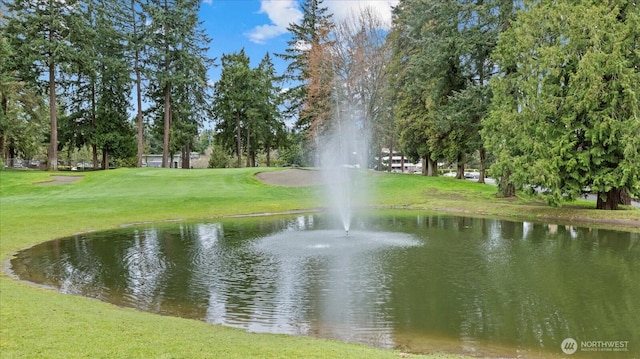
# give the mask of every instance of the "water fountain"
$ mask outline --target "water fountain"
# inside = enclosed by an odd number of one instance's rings
[[[349,96],[339,94],[336,90],[334,114],[326,132],[318,141],[319,159],[318,165],[321,169],[326,183],[326,198],[328,202],[327,206],[330,212],[335,214],[346,235],[349,235],[354,208],[363,205],[363,201],[368,197],[363,175],[358,169],[366,169],[369,137],[364,112],[361,106],[348,100]]]

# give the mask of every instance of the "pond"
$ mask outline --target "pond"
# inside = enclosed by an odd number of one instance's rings
[[[252,331],[321,337],[421,353],[444,352],[484,356],[509,357],[563,356],[563,351],[576,351],[571,357],[632,357],[640,354],[640,234],[569,226],[475,218],[423,215],[412,212],[386,212],[355,215],[348,237],[322,214],[230,219],[198,223],[166,223],[84,234],[44,243],[18,253],[11,263],[14,273],[22,279],[57,288],[63,292],[95,298],[119,305],[167,315],[193,318]]]

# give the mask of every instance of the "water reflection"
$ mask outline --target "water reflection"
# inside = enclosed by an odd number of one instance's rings
[[[389,216],[362,216],[354,219],[350,236],[330,228],[326,217],[315,215],[164,225],[88,234],[45,243],[20,253],[12,262],[14,270],[21,278],[59,288],[63,292],[78,294],[158,313],[195,318],[214,323],[239,327],[251,331],[308,335],[360,342],[385,348],[395,347],[422,352],[448,351],[467,354],[505,356],[562,355],[559,344],[567,337],[583,340],[629,340],[628,352],[606,354],[610,357],[631,357],[640,351],[640,240],[639,234],[565,226],[455,217],[400,214]],[[601,357],[601,352],[578,352],[572,356]]]

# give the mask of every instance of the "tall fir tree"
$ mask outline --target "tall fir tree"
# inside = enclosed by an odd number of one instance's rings
[[[128,37],[128,54],[132,61],[133,79],[135,86],[135,96],[136,100],[135,104],[137,132],[137,166],[141,167],[143,163],[143,155],[145,147],[144,135],[145,131],[142,102],[143,95],[142,90],[143,55],[145,51],[144,22],[145,17],[142,11],[141,0],[130,0],[126,7],[128,15],[125,21],[129,26],[126,26]]]
[[[306,0],[302,5],[303,17],[300,24],[292,23],[286,28],[292,34],[292,38],[288,41],[288,46],[284,53],[275,55],[288,62],[288,66],[283,77],[294,85],[286,92],[288,104],[289,102],[287,113],[297,119],[296,126],[306,132],[309,137],[314,138],[320,134],[331,117],[331,87],[333,82],[332,63],[330,48],[331,44],[329,36],[333,28],[332,14],[323,5],[323,0]]]
[[[130,106],[131,85],[130,74],[131,67],[126,55],[127,49],[127,33],[122,21],[126,15],[123,11],[126,7],[126,3],[122,0],[102,0],[98,2],[96,30],[99,35],[94,47],[99,58],[97,62],[99,78],[96,93],[95,137],[94,142],[101,151],[102,155],[102,168],[108,170],[111,158],[132,158],[135,154],[134,132],[128,117]]]
[[[9,44],[3,32],[0,32],[0,159],[7,159],[6,165],[14,167],[16,157],[30,158],[37,153],[38,145],[43,142],[46,131],[46,112],[44,99],[33,83],[20,80],[21,76],[16,66],[16,58],[14,50]]]
[[[26,0],[3,1],[4,6],[7,11],[5,34],[10,45],[15,50],[18,61],[16,65],[23,81],[40,83],[47,89],[48,95],[49,117],[50,126],[47,168],[51,170],[58,170],[58,105],[59,76],[63,70],[62,66],[76,55],[68,39],[69,35],[80,29],[75,29],[79,15],[75,9],[79,6],[76,0],[69,1],[41,0],[30,1]]]
[[[206,73],[201,69],[207,67],[211,60],[206,57],[206,51],[209,40],[201,29],[201,22],[198,18],[199,1],[193,0],[150,0],[143,6],[149,17],[150,24],[146,29],[145,35],[151,39],[148,49],[148,59],[147,78],[155,78],[153,82],[149,84],[148,94],[155,104],[150,110],[155,116],[156,125],[162,125],[163,153],[162,167],[168,167],[173,154],[171,146],[171,130],[179,127],[171,125],[174,112],[172,108],[175,104],[178,89],[183,89],[187,86],[194,85],[191,89],[199,91],[199,95],[190,97],[191,106],[206,107],[205,94],[207,86]]]
[[[76,31],[70,33],[68,38],[70,45],[75,52],[82,55],[66,63],[67,71],[66,81],[61,82],[64,93],[71,94],[65,102],[65,110],[59,118],[59,149],[66,147],[68,152],[81,148],[87,145],[92,146],[93,158],[93,167],[98,169],[98,150],[95,144],[96,110],[97,89],[100,69],[98,63],[101,59],[97,51],[97,43],[104,39],[99,37],[99,28],[104,27],[104,21],[99,22],[98,17],[106,12],[101,9],[101,15],[98,14],[98,8],[103,6],[100,1],[89,0],[79,4],[82,8],[81,15],[75,25]]]
[[[253,91],[255,87],[254,74],[249,65],[249,59],[243,50],[237,53],[223,55],[221,59],[222,70],[220,78],[214,87],[213,111],[216,122],[217,137],[224,148],[230,149],[235,153],[237,160],[236,167],[242,167],[243,141],[243,131],[247,126],[253,101]]]
[[[256,100],[256,114],[258,117],[258,125],[257,138],[259,142],[258,147],[266,152],[266,167],[271,166],[271,154],[273,150],[283,148],[286,142],[286,126],[280,112],[280,107],[282,103],[281,89],[277,84],[278,80],[275,68],[268,52],[254,71],[256,72],[258,89]],[[255,166],[255,151],[252,160],[253,165]]]
[[[395,115],[404,130],[403,143],[405,150],[410,150],[416,141],[427,140],[427,146],[419,146],[419,153],[424,153],[433,163],[439,158],[458,165],[457,178],[463,178],[466,157],[478,150],[482,163],[486,155],[479,135],[482,120],[486,115],[491,98],[489,83],[494,72],[494,66],[490,55],[503,28],[503,20],[512,16],[513,0],[456,0],[436,1],[404,0],[394,11],[394,27],[389,38],[394,49],[392,65],[398,92],[395,96]],[[421,122],[407,127],[408,118]],[[422,133],[417,135],[406,132],[409,127]]]

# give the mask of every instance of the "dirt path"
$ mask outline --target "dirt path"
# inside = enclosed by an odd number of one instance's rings
[[[273,185],[294,187],[319,185],[325,182],[321,172],[316,170],[292,169],[288,169],[283,171],[261,172],[256,174],[255,177],[264,183]]]
[[[35,184],[40,185],[56,185],[61,184],[72,183],[78,181],[84,177],[85,176],[67,176],[55,175],[51,175],[52,180],[49,181],[39,182]]]

